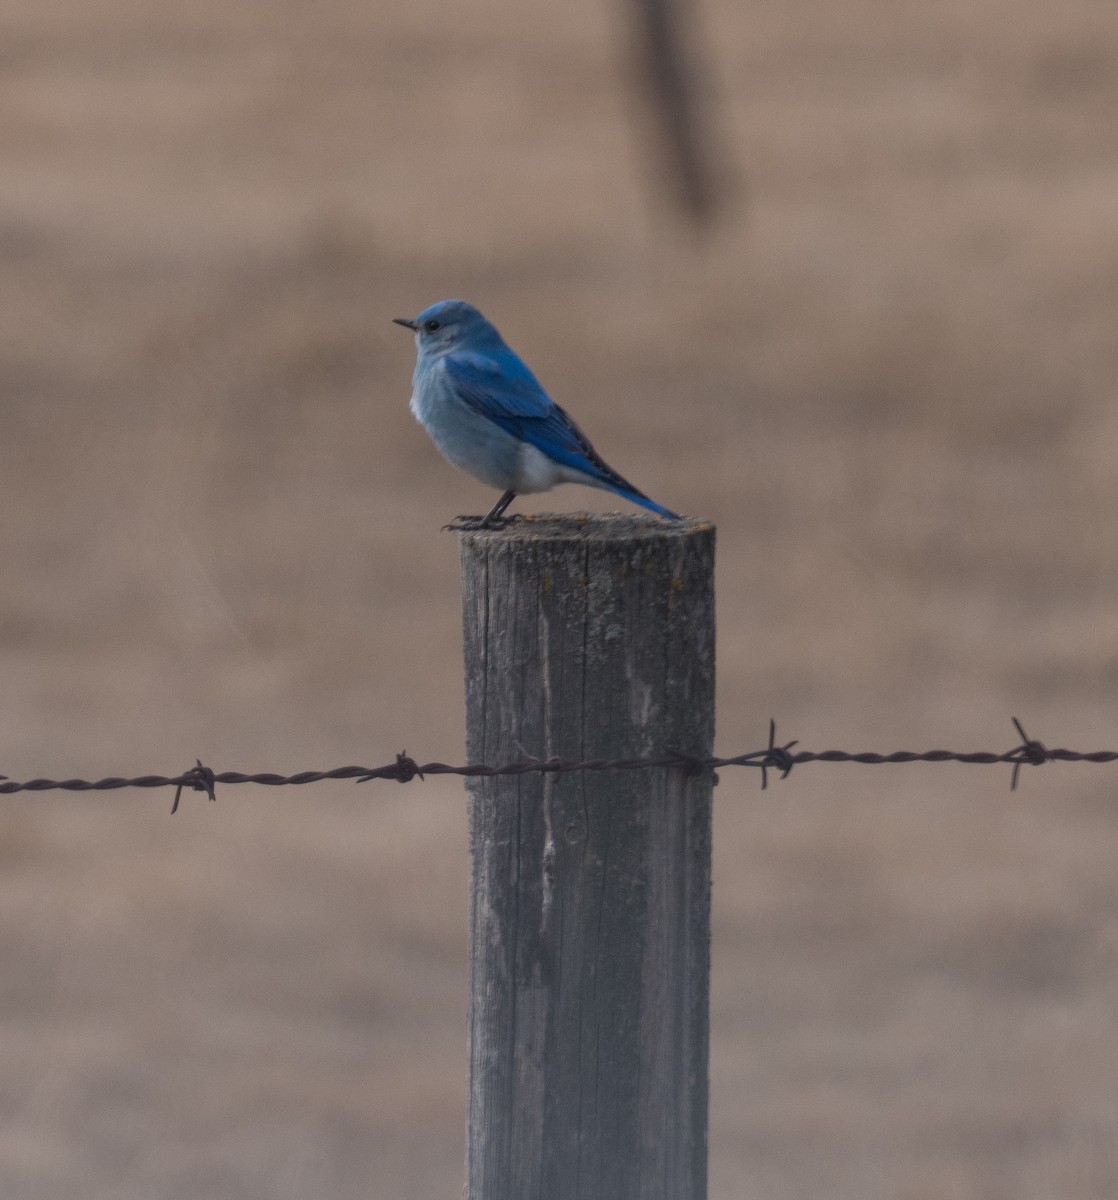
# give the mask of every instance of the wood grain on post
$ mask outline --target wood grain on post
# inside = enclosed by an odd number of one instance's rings
[[[706,1194],[708,1080],[711,773],[688,774],[679,768],[477,777],[469,783],[471,852],[468,1173],[469,1200],[703,1200]],[[461,534],[469,761],[493,764],[554,757],[576,760],[712,753],[714,704],[714,526],[703,521],[578,514],[523,520],[504,529]]]

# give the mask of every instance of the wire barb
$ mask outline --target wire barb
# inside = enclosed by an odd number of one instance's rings
[[[780,771],[780,778],[786,780],[797,760],[790,753],[792,747],[798,744],[797,739],[780,746],[775,746],[775,720],[770,717],[768,743],[764,758],[760,762],[762,785],[762,790],[766,790],[768,783],[768,771],[770,767]]]
[[[196,791],[201,791],[206,793],[210,801],[216,801],[215,782],[215,773],[209,768],[204,766],[200,759],[196,759],[196,766],[185,773],[177,784],[171,814],[174,815],[178,810],[181,794],[184,787],[189,787]]]
[[[406,750],[396,755],[395,765],[397,773],[395,777],[398,783],[406,783],[417,777],[422,781],[425,775],[416,762],[408,756]]]
[[[1012,722],[1021,738],[1021,744],[1013,753],[1020,756],[1011,760],[1013,764],[1010,791],[1016,791],[1021,766],[1027,764],[1038,766],[1053,760],[1047,748],[1040,742],[1030,738],[1026,733],[1021,723],[1017,718],[1013,716]]]

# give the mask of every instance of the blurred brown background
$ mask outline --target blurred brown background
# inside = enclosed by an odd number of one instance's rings
[[[739,185],[719,223],[700,238],[673,215],[626,65],[626,25],[616,5],[412,4],[9,0],[0,16],[0,338],[0,770],[14,778],[215,769],[294,771],[413,755],[459,762],[463,744],[456,544],[440,523],[496,498],[440,460],[407,411],[413,344],[389,319],[455,294],[481,305],[616,466],[661,502],[719,523],[719,750],[761,745],[768,716],[811,749],[1009,749],[1012,714],[1049,745],[1116,746],[1118,592],[1118,9],[1108,0],[961,4],[710,0],[696,13],[717,118]],[[465,848],[462,786],[432,779],[423,784],[220,790],[216,806],[191,793],[172,821],[169,792],[5,797],[0,807],[0,1192],[7,1200],[430,1197],[460,1194],[465,1081]],[[711,1153],[711,1197],[780,1200],[1101,1200],[1118,1195],[1118,775],[1111,766],[1029,769],[1011,796],[1007,768],[806,766],[762,795],[755,774],[725,771],[717,793]],[[518,508],[611,507],[604,495],[567,488]]]

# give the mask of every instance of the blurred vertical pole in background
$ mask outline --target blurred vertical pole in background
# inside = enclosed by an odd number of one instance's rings
[[[711,225],[725,202],[731,175],[711,113],[709,75],[693,35],[692,0],[625,0],[629,11],[635,76],[662,148],[664,172],[670,182],[676,206],[696,228]]]

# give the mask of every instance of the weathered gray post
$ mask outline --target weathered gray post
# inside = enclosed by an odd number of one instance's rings
[[[713,775],[672,768],[483,777],[470,780],[471,849],[468,1173],[469,1200],[703,1200],[706,1194],[708,1074],[711,800]],[[500,764],[531,757],[580,760],[712,753],[714,684],[714,526],[698,521],[667,522],[644,516],[572,516],[526,519],[504,529],[461,534],[469,761]]]

